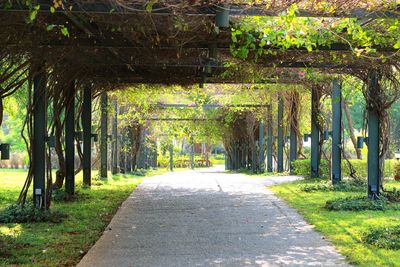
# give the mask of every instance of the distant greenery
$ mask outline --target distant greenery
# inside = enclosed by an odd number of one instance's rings
[[[387,238],[380,233],[374,233],[375,238],[370,238],[371,242],[365,243],[366,233],[377,227],[382,227],[390,229],[400,224],[400,210],[389,209],[385,210],[331,211],[325,208],[326,202],[336,199],[349,197],[356,198],[360,198],[365,196],[366,192],[348,192],[323,190],[319,191],[304,192],[302,188],[306,186],[310,187],[318,185],[321,181],[310,179],[269,187],[273,191],[280,197],[288,202],[289,205],[299,211],[310,224],[314,225],[316,230],[320,232],[331,241],[342,254],[346,256],[350,263],[355,265],[375,267],[392,266],[390,267],[400,266],[400,255],[399,250],[388,249],[379,247],[374,244],[375,240],[397,240],[398,236],[394,230],[389,233]],[[395,188],[400,189],[400,182],[388,181],[385,183],[387,188]],[[387,242],[385,241],[375,241],[378,242]]]
[[[82,177],[80,173],[77,178],[77,190],[86,197],[69,202],[61,201],[53,202],[52,209],[68,216],[60,223],[45,222],[39,223],[12,223],[0,224],[0,266],[15,265],[31,266],[34,260],[35,266],[75,266],[82,257],[100,236],[120,205],[144,177],[127,174],[122,174],[114,176],[108,180],[103,180],[100,184],[95,181],[91,189],[82,187]],[[0,210],[15,202],[25,178],[26,173],[20,170],[10,170],[0,169]],[[147,176],[161,173],[161,171],[146,171]],[[93,176],[97,176],[94,171]]]
[[[17,152],[26,151],[26,147],[24,142],[21,136],[21,131],[25,118],[26,114],[27,100],[27,84],[20,89],[16,91],[13,95],[9,96],[4,99],[4,110],[5,116],[2,127],[0,129],[0,141],[3,143],[9,143],[11,146],[11,152]]]
[[[310,177],[310,166],[311,162],[310,159],[306,159],[302,160],[298,160],[293,162],[294,170],[294,174],[306,177]],[[360,160],[354,159],[350,159],[351,164],[355,168],[357,176],[367,178],[367,159]],[[386,177],[393,177],[394,168],[397,161],[393,159],[394,160],[385,160],[385,164],[384,175]],[[329,177],[329,162],[326,160],[321,160],[320,167],[320,173],[322,177]],[[342,168],[343,176],[347,177],[351,174],[348,166],[345,160],[342,160]]]
[[[190,156],[188,155],[177,155],[173,156],[173,167],[176,168],[189,168],[190,166]],[[157,157],[157,161],[158,165],[161,168],[169,168],[170,164],[170,159],[169,154],[165,155],[166,156],[160,155]],[[204,156],[195,155],[194,159],[195,165],[195,167],[205,167],[205,160]],[[210,157],[210,161],[212,165],[219,164],[224,164],[224,160],[217,160],[212,157]]]

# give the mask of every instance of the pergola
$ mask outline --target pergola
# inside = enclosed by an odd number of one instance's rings
[[[375,19],[400,19],[400,12],[396,2],[378,1],[373,5],[361,2],[360,6],[354,5],[355,1],[334,1],[339,8],[332,12],[314,8],[314,1],[270,1],[254,4],[244,1],[128,1],[107,0],[91,1],[87,0],[65,1],[38,0],[34,1],[2,1],[0,3],[0,52],[2,68],[1,82],[10,85],[1,92],[3,98],[18,88],[25,80],[21,77],[11,82],[16,73],[28,73],[27,78],[33,85],[31,127],[31,173],[33,178],[34,198],[36,207],[44,207],[46,202],[46,148],[50,139],[47,132],[47,103],[50,99],[56,109],[66,109],[65,128],[66,183],[66,192],[74,193],[74,149],[75,121],[74,98],[78,88],[83,88],[82,109],[84,182],[90,185],[91,123],[92,98],[101,94],[102,110],[102,128],[101,133],[102,166],[107,165],[107,122],[106,118],[107,95],[103,92],[136,84],[173,84],[188,85],[210,83],[249,83],[246,72],[242,70],[230,70],[233,75],[221,76],[229,68],[224,63],[231,62],[235,65],[254,64],[264,78],[256,83],[303,84],[312,88],[313,110],[319,101],[316,90],[308,80],[298,74],[298,69],[312,68],[322,73],[337,74],[369,73],[369,94],[374,95],[377,89],[379,75],[377,69],[397,64],[399,57],[393,47],[373,47],[381,54],[394,54],[383,62],[380,58],[357,57],[353,52],[355,48],[345,42],[317,46],[310,52],[304,47],[282,49],[270,46],[276,53],[262,56],[257,62],[243,60],[233,57],[231,51],[232,42],[229,21],[234,25],[244,16],[279,16],[286,8],[296,3],[300,7],[297,16],[319,18],[357,18],[363,23],[370,23]],[[377,107],[371,106],[368,111],[368,195],[372,198],[379,194],[380,180],[379,164],[380,126]],[[341,101],[333,101],[332,142],[332,182],[341,181]],[[311,177],[318,177],[319,162],[318,157],[320,134],[313,119],[311,137]],[[283,99],[279,99],[278,126],[278,171],[283,169],[283,134],[282,127]],[[267,122],[267,171],[272,170],[272,119],[269,115]],[[341,85],[339,79],[332,79],[332,99],[341,99]],[[296,158],[296,132],[291,131],[290,142],[291,146],[290,161]],[[339,63],[331,61],[331,53],[346,55]]]

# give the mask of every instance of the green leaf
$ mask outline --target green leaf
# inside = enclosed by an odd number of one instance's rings
[[[69,29],[64,26],[63,25],[60,29],[61,33],[66,37],[70,37],[70,35],[68,30]]]
[[[46,29],[48,31],[50,31],[54,29],[57,25],[53,24],[51,24],[47,26]]]
[[[396,49],[400,49],[400,39],[398,39],[396,43],[395,43],[393,47]]]
[[[53,13],[55,13],[55,9],[52,5],[50,8],[50,12]]]
[[[30,22],[32,22],[36,19],[38,12],[40,9],[40,5],[37,5],[33,7],[30,11],[29,18]]]
[[[151,13],[153,9],[153,5],[158,2],[156,1],[158,0],[149,0],[151,1],[147,2],[146,7],[146,11],[150,13]]]

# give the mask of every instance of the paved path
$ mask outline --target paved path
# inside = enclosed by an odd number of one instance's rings
[[[101,238],[81,261],[78,267],[125,266],[141,267],[146,266],[294,266],[345,266],[344,258],[335,251],[334,247],[317,233],[292,209],[276,197],[264,186],[297,179],[296,177],[282,177],[252,178],[239,174],[227,174],[215,169],[207,169],[200,171],[188,171],[171,173],[146,179],[124,203]]]

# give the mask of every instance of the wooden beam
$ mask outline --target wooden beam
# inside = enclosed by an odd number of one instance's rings
[[[155,4],[149,13],[144,3],[140,3],[126,7],[119,5],[113,5],[108,1],[90,1],[78,4],[71,0],[69,3],[64,3],[65,9],[57,9],[54,13],[70,13],[97,14],[126,16],[139,15],[174,16],[178,13],[188,16],[215,16],[216,12],[216,7],[211,5],[194,6],[190,8],[172,8],[165,5]],[[399,10],[368,11],[367,9],[354,7],[354,9],[331,12],[327,12],[321,11],[300,9],[297,13],[297,17],[323,17],[346,18],[400,18]],[[285,9],[284,8],[272,10],[265,7],[265,5],[231,5],[229,15],[233,17],[248,16],[268,16],[272,17],[281,15]],[[7,2],[0,4],[0,12],[28,12],[27,7],[20,3],[13,3],[13,7],[6,7]],[[52,1],[48,0],[38,0],[35,2],[41,6],[40,13],[50,13],[50,7],[53,6]]]

